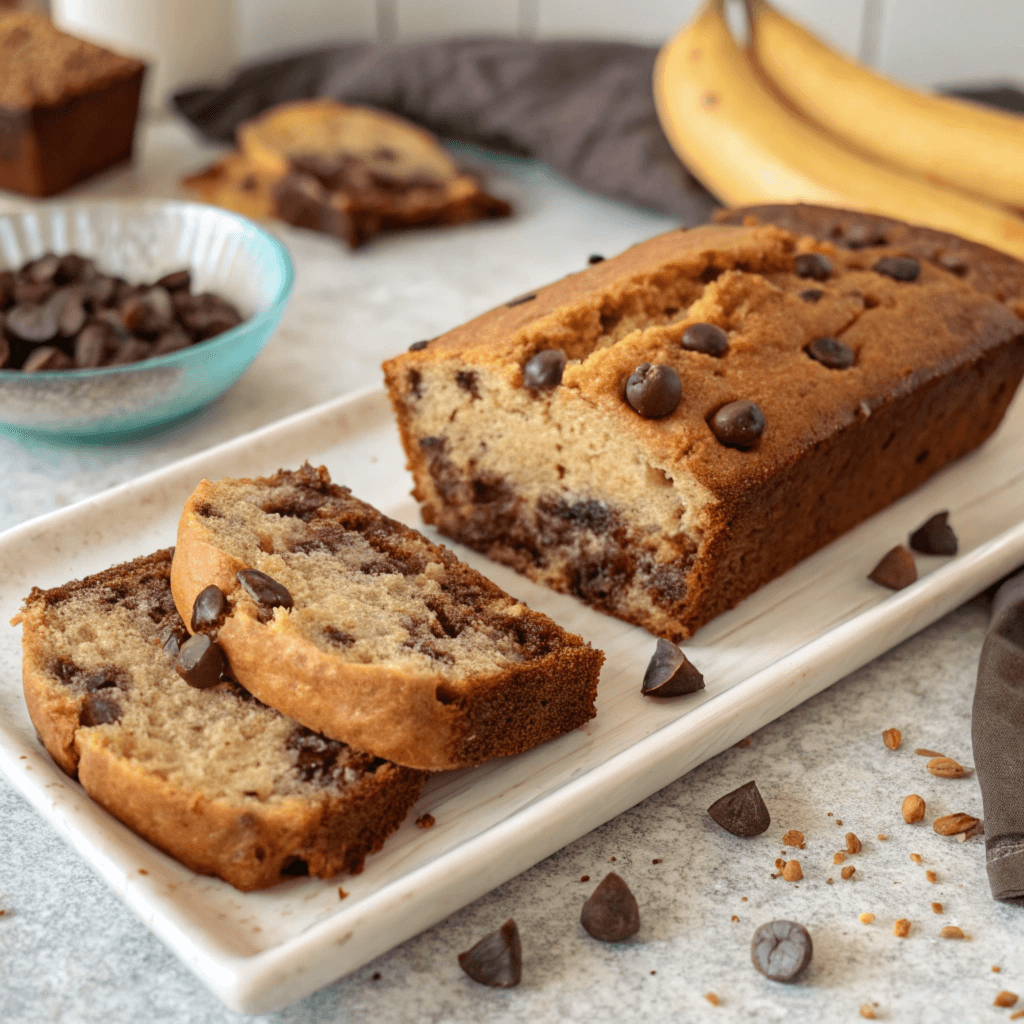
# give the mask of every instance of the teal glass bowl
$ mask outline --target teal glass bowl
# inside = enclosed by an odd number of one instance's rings
[[[46,203],[22,211],[0,215],[0,269],[15,269],[45,253],[77,253],[95,260],[100,271],[150,283],[167,273],[186,268],[191,272],[193,292],[211,291],[235,303],[245,320],[235,328],[178,352],[132,364],[104,368],[27,373],[0,369],[0,424],[6,430],[54,439],[85,440],[113,439],[150,430],[188,414],[217,398],[239,379],[277,329],[293,285],[294,271],[287,250],[277,239],[241,215],[198,203],[159,200]]]

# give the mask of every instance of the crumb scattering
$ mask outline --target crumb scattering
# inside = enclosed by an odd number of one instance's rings
[[[784,846],[803,848],[805,844],[805,838],[802,832],[793,829],[786,832],[782,840]]]
[[[834,864],[839,864],[846,860],[846,853],[841,851],[834,853],[833,860]]]
[[[139,868],[138,871],[139,874],[144,876],[150,874],[147,870],[143,868]]]
[[[339,900],[345,899],[349,895],[340,885],[338,888],[338,896]]]
[[[935,872],[929,869],[926,873],[926,878],[929,882],[933,884],[937,882],[937,876]]]
[[[590,876],[585,874],[580,877],[580,882],[583,883],[587,882],[590,880]]]
[[[840,819],[836,819],[836,822],[835,822],[837,826],[842,826],[844,822]]]
[[[737,923],[741,920],[740,919],[737,915],[732,915],[731,920],[732,922]]]
[[[998,993],[992,1005],[999,1007],[1008,1008],[1013,1006],[1017,1003],[1019,996],[1015,993],[1011,992],[1007,990],[1003,990]]]
[[[849,866],[843,868],[841,872],[841,876],[843,880],[849,880],[853,876],[856,871],[856,867],[852,865],[847,865]]]
[[[939,933],[939,937],[946,939],[966,939],[967,937],[965,933],[957,926],[944,926]]]
[[[943,911],[943,906],[941,902],[931,902],[931,908],[934,914],[941,914]],[[997,970],[994,967],[993,970]]]
[[[618,860],[615,856],[611,856],[610,858],[609,856],[609,862],[614,863]]]
[[[433,827],[436,823],[435,818],[430,814],[428,813],[423,815],[416,820],[416,826],[421,829],[428,829]]]
[[[909,856],[911,861],[917,864],[921,864],[923,860],[921,855],[917,853],[911,853]]]
[[[741,897],[741,901],[743,902],[747,902],[748,901],[748,897],[744,896],[745,897]]]
[[[885,834],[879,833],[876,838],[880,841],[887,841],[889,837]]]
[[[1010,1016],[1009,1014],[1008,1020],[1016,1020],[1024,1018],[1024,1009],[1013,1012]]]
[[[788,861],[783,869],[783,878],[787,881],[791,882],[800,881],[803,877],[801,865],[798,860],[793,859]]]
[[[865,925],[870,924],[875,920],[875,915],[869,912],[865,912],[858,915],[858,920]]]
[[[372,976],[372,980],[376,981],[381,979],[381,972],[374,972]]]
[[[991,971],[995,973],[1000,973],[1001,971],[1001,967],[996,965],[992,966]]]
[[[735,744],[735,747],[740,748],[749,748],[752,744],[752,737],[747,737],[742,739]]]
[[[834,880],[831,877],[826,879],[826,884],[830,885],[834,884]]]
[[[713,992],[709,992],[705,994],[705,999],[711,1004],[716,1006],[720,1005],[720,1000],[718,996]]]
[[[662,858],[655,858],[652,860],[652,864],[656,865],[662,863]]]
[[[860,1008],[860,1014],[862,1018],[869,1019],[876,1019],[876,1015],[870,1004],[863,1004]]]
[[[893,931],[894,935],[901,938],[905,938],[909,935],[911,924],[909,920],[904,918],[900,918],[895,921]]]
[[[847,832],[845,838],[847,851],[852,854],[856,854],[862,850],[862,844],[858,837],[852,832]]]
[[[916,748],[914,753],[921,756],[932,758],[945,756],[937,752],[926,748]]]
[[[902,738],[901,730],[895,728],[891,728],[884,731],[882,735],[884,744],[888,749],[893,750],[898,749],[901,744]]]

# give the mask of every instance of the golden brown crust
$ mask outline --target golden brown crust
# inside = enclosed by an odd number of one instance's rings
[[[262,623],[251,600],[239,600],[218,632],[218,642],[226,653],[234,676],[259,699],[316,731],[383,758],[418,769],[437,770],[474,765],[493,757],[518,753],[577,727],[593,717],[597,682],[604,655],[536,613],[524,610],[522,620],[559,636],[555,649],[522,665],[459,683],[456,690],[443,674],[413,673],[382,664],[356,664],[325,652],[294,629],[287,614]],[[245,565],[215,546],[198,510],[210,506],[218,485],[203,480],[186,503],[181,517],[172,574],[172,590],[176,605],[187,622],[197,593],[213,582],[229,596],[240,592],[235,573]],[[413,531],[388,521],[396,529],[474,578],[483,592],[501,595],[498,588]],[[285,473],[258,483],[280,484]],[[385,520],[364,503],[356,503]]]

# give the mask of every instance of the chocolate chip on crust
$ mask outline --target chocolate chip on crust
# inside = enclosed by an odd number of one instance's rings
[[[582,908],[581,923],[592,937],[605,942],[621,941],[637,933],[641,924],[637,901],[627,885],[617,873],[611,871],[598,886]]]
[[[567,361],[566,353],[561,349],[547,349],[539,352],[535,355],[525,364],[523,372],[523,383],[526,388],[533,391],[550,389],[560,384]]]
[[[812,252],[798,254],[794,260],[794,269],[797,275],[802,278],[809,278],[820,281],[828,279],[834,272],[833,263],[823,254]]]
[[[769,812],[759,792],[754,780],[716,800],[708,809],[708,813],[716,823],[732,834],[739,836],[753,836],[761,834],[769,828],[771,821]]]
[[[286,587],[266,574],[254,569],[247,569],[238,572],[236,576],[243,589],[257,604],[269,610],[276,607],[289,608],[293,607],[293,599]]]
[[[429,340],[419,340],[409,345],[408,351],[412,352],[421,351],[427,348],[429,344]]]
[[[517,926],[511,917],[497,930],[484,937],[469,950],[458,955],[460,967],[475,981],[486,986],[509,988],[519,984],[522,976],[522,948]]]
[[[685,330],[682,336],[682,347],[687,350],[699,352],[715,357],[722,357],[728,350],[729,346],[727,333],[719,326],[709,323],[702,323],[693,324]]]
[[[536,293],[528,293],[519,296],[508,301],[505,305],[510,308],[534,300],[536,297]]]
[[[175,670],[188,684],[198,689],[206,689],[219,684],[226,660],[220,647],[204,634],[198,632],[181,645],[175,664]]]
[[[765,417],[759,407],[751,401],[739,400],[727,404],[719,409],[708,423],[712,431],[722,444],[731,447],[748,448],[755,444],[762,434],[766,425]]]
[[[799,297],[805,302],[816,303],[821,299],[824,293],[821,289],[814,288],[804,290],[799,293]]]
[[[657,642],[656,650],[649,663],[642,684],[642,694],[646,696],[659,697],[673,697],[692,693],[704,688],[704,680],[702,674],[689,661],[682,650],[675,644],[660,638]]]
[[[905,588],[916,581],[918,577],[913,556],[906,547],[899,545],[889,550],[867,577],[874,582],[895,591]]]
[[[886,275],[895,280],[903,282],[914,282],[920,274],[920,263],[915,259],[907,257],[886,256],[878,260],[873,267],[874,272]]]
[[[672,367],[660,364],[642,363],[628,378],[625,389],[625,396],[628,404],[642,416],[646,418],[660,418],[670,414],[678,407],[681,398],[682,388],[679,375]]]
[[[910,536],[910,547],[916,551],[926,554],[948,556],[956,555],[958,548],[958,540],[953,530],[948,524],[949,513],[945,511],[936,514],[929,519]]]
[[[227,609],[227,599],[222,590],[214,584],[205,587],[196,597],[193,606],[191,617],[191,628],[193,632],[201,632],[209,628],[213,628],[221,624]]]
[[[605,260],[605,256],[598,254],[592,254],[588,259],[588,263],[591,265],[595,265]]]
[[[820,337],[811,341],[805,350],[810,357],[827,368],[840,370],[849,368],[855,364],[855,354],[849,347],[839,340],[829,337]]]

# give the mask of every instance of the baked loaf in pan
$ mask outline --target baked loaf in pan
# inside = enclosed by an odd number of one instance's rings
[[[97,172],[131,157],[144,67],[140,61],[114,53],[57,30],[47,18],[30,12],[0,13],[0,188],[41,196],[52,195]]]
[[[53,590],[33,589],[22,610],[24,691],[31,718],[47,750],[64,771],[78,778],[89,795],[132,829],[196,872],[217,875],[243,891],[265,887],[291,875],[312,874],[324,877],[361,870],[366,854],[378,850],[418,797],[425,774],[376,759],[318,735],[264,705],[230,680],[201,691],[187,684],[173,669],[177,645],[187,634],[170,592],[171,551],[162,551]]]
[[[353,497],[347,488],[332,484],[326,469],[307,466],[269,478],[203,481],[187,501],[180,522],[172,576],[173,597],[184,619],[219,642],[237,679],[258,698],[319,732],[410,767],[434,770],[477,764],[491,757],[518,753],[581,725],[592,717],[602,654],[546,617],[531,611],[446,550]],[[193,616],[198,596],[213,585],[226,596],[222,614]]]
[[[1024,371],[1024,323],[1009,309],[936,262],[904,256],[899,246],[854,251],[778,228],[719,226],[670,232],[506,305],[384,364],[385,374],[424,518],[442,532],[537,580],[674,641],[685,636],[982,442],[997,426]]]

